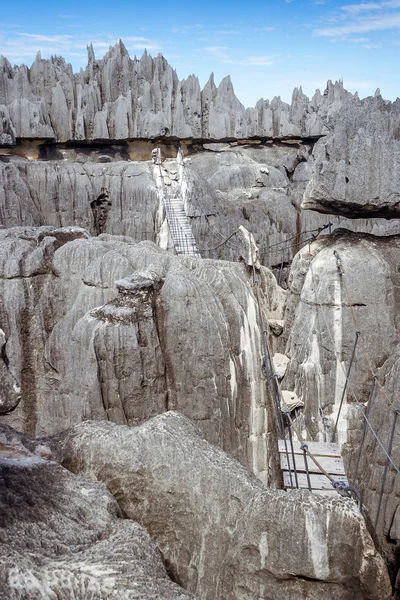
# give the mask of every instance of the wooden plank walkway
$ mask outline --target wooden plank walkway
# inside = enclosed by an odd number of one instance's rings
[[[293,460],[289,439],[287,443],[288,456],[286,452],[284,440],[278,440],[278,447],[280,455],[280,462],[283,473],[284,488],[288,490],[296,488],[294,466],[295,462],[296,467],[298,484],[299,488],[304,489],[309,489],[303,452],[301,449],[302,442],[293,441],[294,452],[294,463]],[[322,468],[331,476],[333,480],[342,482],[348,486],[348,481],[345,472],[343,462],[338,444],[314,442],[304,442],[307,444],[309,452],[313,455]],[[325,475],[309,456],[307,456],[307,464],[310,478],[311,490],[317,493],[331,494],[333,495],[337,493],[328,477]],[[292,477],[292,486],[290,479],[290,472]]]
[[[309,451],[316,456],[330,456],[341,457],[340,449],[338,444],[333,443],[315,442],[305,442],[308,446]],[[303,455],[303,451],[301,449],[302,442],[297,441],[293,440],[294,453]],[[282,438],[282,440],[278,440],[278,447],[280,453],[285,452],[285,442]],[[290,449],[290,443],[288,439],[287,442],[288,449]]]

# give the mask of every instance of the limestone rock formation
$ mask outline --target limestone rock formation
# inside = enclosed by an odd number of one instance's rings
[[[262,372],[261,344],[257,304],[252,289],[252,279],[244,264],[176,257],[149,242],[134,244],[132,239],[103,234],[92,239],[84,229],[43,227],[0,230],[0,254],[3,258],[0,286],[0,323],[8,335],[7,350],[15,379],[21,383],[22,401],[14,413],[2,418],[4,422],[30,434],[43,435],[59,432],[81,420],[108,419],[117,423],[134,425],[171,408],[181,411],[200,425],[208,440],[222,447],[267,481],[271,477],[269,449],[274,442],[268,433],[272,425],[268,413],[268,398]],[[263,267],[259,275],[261,296],[266,316],[281,320],[284,296],[271,272]]]
[[[75,74],[62,57],[53,57],[46,61],[39,53],[29,69],[25,66],[13,67],[6,58],[0,57],[0,110],[3,117],[3,133],[0,137],[2,145],[12,145],[16,138],[48,138],[63,142],[70,140],[149,138],[172,136],[179,138],[215,139],[259,137],[279,138],[292,137],[316,137],[327,132],[326,122],[352,95],[343,89],[341,82],[329,83],[323,95],[318,90],[310,101],[299,89],[294,89],[291,106],[277,97],[270,102],[261,99],[254,108],[245,108],[236,97],[229,77],[224,78],[217,88],[212,75],[202,91],[197,78],[193,75],[181,81],[162,55],[153,58],[145,52],[140,59],[130,57],[123,43],[119,39],[102,60],[96,60],[92,47],[88,47],[88,63],[85,70]]]
[[[125,515],[144,526],[159,546],[173,578],[199,599],[218,598],[249,598],[276,599],[306,597],[310,600],[377,600],[389,600],[391,592],[383,561],[375,549],[362,517],[351,500],[326,498],[300,491],[291,493],[268,490],[251,474],[221,451],[206,442],[196,427],[180,414],[167,412],[138,427],[130,428],[109,423],[85,422],[49,441],[57,457],[69,470],[103,481],[116,498]]]
[[[314,159],[311,144],[286,145],[282,144],[234,144],[204,144],[204,151],[189,155],[185,162],[185,179],[187,186],[187,210],[191,220],[192,228],[202,255],[234,260],[241,251],[234,238],[227,239],[241,226],[252,232],[259,250],[258,257],[262,264],[279,268],[283,262],[285,270],[298,250],[316,235],[319,229],[324,227],[323,235],[330,230],[325,226],[330,222],[332,230],[342,227],[355,231],[361,231],[382,235],[400,233],[399,219],[388,220],[375,218],[372,213],[358,219],[350,219],[338,214],[319,214],[314,211],[300,209],[303,195],[314,168]]]
[[[185,192],[185,207],[198,247],[203,257],[237,260],[241,252],[235,234],[241,225],[253,233],[259,250],[259,259],[263,265],[276,267],[278,274],[282,263],[286,272],[291,260],[300,247],[331,220],[333,229],[342,226],[357,231],[373,232],[379,235],[400,232],[399,219],[388,220],[371,218],[349,220],[342,216],[322,215],[314,211],[302,211],[299,206],[313,166],[312,145],[306,144],[290,145],[234,144],[207,144],[199,150],[188,155],[184,163],[182,188]],[[32,159],[9,155],[0,159],[0,222],[6,228],[23,225],[65,227],[76,226],[86,228],[94,235],[103,232],[115,235],[128,235],[136,241],[151,240],[167,248],[172,247],[162,200],[159,195],[151,162],[130,160],[127,151],[111,145],[99,151],[84,152],[79,148],[60,150],[59,158]],[[175,160],[165,160],[163,166],[169,171],[176,170]],[[104,209],[100,206],[103,189],[108,195]],[[139,156],[141,146],[139,142],[130,146]],[[97,222],[97,210],[103,211],[100,227]],[[142,157],[150,159],[150,146]],[[25,146],[24,152],[28,155],[33,149]]]
[[[318,141],[314,149],[314,165],[311,178],[306,190],[302,207],[330,214],[339,214],[351,217],[364,218],[368,216],[391,218],[398,218],[400,211],[400,197],[399,193],[400,175],[400,99],[393,103],[386,102],[379,96],[361,101],[347,103],[336,116],[332,129],[327,136]]]
[[[6,340],[4,332],[1,328],[0,331],[0,415],[9,413],[16,408],[20,400],[20,387],[10,371],[9,366],[9,361],[6,349]]]
[[[9,428],[0,427],[0,505],[1,509],[0,560],[0,597],[4,600],[35,598],[50,599],[57,597],[65,598],[131,599],[140,598],[178,600],[193,597],[169,579],[163,565],[160,551],[143,527],[123,517],[116,501],[102,484],[71,475],[56,462],[42,458],[41,454],[50,455],[50,448],[18,434]]]
[[[352,484],[358,487],[374,522],[376,518],[386,457],[377,443],[375,433],[387,449],[393,421],[393,410],[398,407],[398,380],[400,364],[399,347],[400,340],[398,287],[399,283],[398,258],[400,249],[398,236],[378,237],[337,230],[333,235],[320,239],[298,254],[293,264],[290,279],[283,338],[287,340],[285,352],[290,358],[282,386],[295,391],[305,405],[298,423],[300,430],[304,430],[306,439],[331,440],[337,422],[338,442],[344,444],[346,471]],[[399,477],[394,469],[390,467],[383,491],[382,504],[377,523],[377,531],[395,575],[398,569],[396,557],[400,541],[397,523],[399,511],[400,493]],[[368,427],[356,481],[354,481],[355,466],[364,422],[362,415],[370,396],[373,375],[377,376],[376,394],[371,404],[368,418],[373,430]],[[357,329],[360,333],[348,384],[345,390],[346,375],[355,343]],[[391,456],[395,464],[399,464],[400,450],[399,439],[396,433]],[[337,414],[343,397],[343,404],[339,419]]]
[[[397,402],[400,369],[399,292],[400,101],[386,103],[379,95],[363,100],[345,91],[340,81],[309,99],[297,88],[289,105],[276,98],[246,109],[236,97],[229,76],[217,86],[212,75],[202,91],[195,75],[181,82],[163,56],[130,58],[121,40],[99,61],[89,46],[87,68],[76,75],[60,56],[44,61],[39,54],[31,67],[15,67],[0,57],[0,422],[34,436],[56,435],[51,444],[67,468],[105,482],[127,516],[138,520],[160,545],[170,576],[201,598],[270,598],[291,597],[379,600],[390,597],[382,563],[352,502],[266,490],[260,481],[280,487],[275,407],[265,381],[262,336],[268,335],[285,410],[293,411],[294,434],[310,440],[331,439],[336,428],[350,482],[356,484],[372,521],[400,598],[399,554],[400,544],[399,482],[393,465],[381,490],[386,458],[378,441],[388,442]],[[113,501],[94,483],[92,497],[100,498],[99,523],[85,503],[73,502],[52,539],[43,538],[46,556],[33,541],[32,556],[26,556],[30,536],[38,533],[30,521],[30,496],[22,493],[29,526],[16,547],[6,545],[19,526],[14,520],[0,542],[6,546],[0,572],[11,599],[33,585],[38,594],[83,594],[84,586],[96,585],[98,597],[136,597],[127,570],[146,575],[134,588],[148,597],[188,597],[166,578],[156,551],[146,532],[132,522],[120,524]],[[72,479],[59,466],[29,453],[23,444],[47,457],[50,449],[43,443],[21,438],[16,458],[8,447],[13,434],[7,431],[0,447],[10,454],[0,460],[6,506],[17,502],[15,491],[32,485],[39,495],[41,481],[47,498],[57,486],[61,491],[50,513],[39,512],[40,523],[57,521],[68,495],[92,494],[87,483]],[[174,241],[167,199],[178,203],[202,259],[173,255]],[[353,476],[373,374],[377,377],[377,391],[368,416],[375,431],[368,429],[357,475]],[[238,232],[245,230],[257,247],[257,281]],[[108,590],[109,574],[102,565],[104,552],[115,553],[113,568],[121,581]],[[81,559],[71,558],[67,528],[75,519]],[[392,450],[394,465],[400,463],[400,444],[395,431]],[[119,559],[124,552],[141,557],[134,568]],[[348,383],[345,379],[357,335],[358,342]],[[258,480],[227,457],[221,449],[247,467]],[[198,425],[207,444],[192,425],[177,410]],[[65,553],[50,559],[58,543]],[[11,563],[16,556],[22,567],[17,573]]]
[[[159,201],[155,191],[155,184],[152,178],[149,163],[127,162],[123,161],[111,164],[95,163],[84,164],[77,162],[13,160],[9,162],[0,162],[0,177],[3,184],[0,189],[0,219],[4,227],[49,225],[54,227],[77,226],[87,228],[94,234],[105,232],[121,235],[130,235],[138,241],[145,239],[156,240],[157,231],[154,224],[159,206]],[[101,197],[103,189],[107,190],[111,204],[101,228],[96,228],[96,216],[93,210]]]

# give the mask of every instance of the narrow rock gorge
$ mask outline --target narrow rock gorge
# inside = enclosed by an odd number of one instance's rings
[[[162,55],[130,58],[121,40],[100,61],[89,46],[87,68],[76,74],[61,57],[37,58],[31,66],[12,67],[5,57],[0,58],[0,415],[1,598],[164,598],[235,599],[387,600],[400,597],[399,434],[396,425],[400,362],[399,292],[400,222],[398,194],[400,167],[400,104],[376,97],[363,99],[330,82],[310,100],[297,88],[289,105],[276,98],[245,109],[237,99],[229,77],[216,86],[212,75],[202,91],[195,75],[181,81]],[[299,442],[339,443],[352,494],[284,490],[277,440],[290,432]]]

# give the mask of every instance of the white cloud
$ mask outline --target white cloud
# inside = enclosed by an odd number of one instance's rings
[[[243,31],[242,30],[228,29],[230,30],[224,29],[220,29],[222,30],[213,30],[212,34],[213,33],[215,35],[243,35]]]
[[[62,55],[67,62],[72,62],[80,67],[86,64],[87,56],[86,48],[89,43],[93,44],[94,51],[102,54],[108,51],[109,47],[116,43],[117,39],[108,34],[99,34],[91,38],[86,36],[78,35],[46,35],[35,33],[13,31],[11,35],[4,32],[0,36],[0,51],[12,62],[23,62],[27,64],[33,61],[38,51],[46,58],[52,55]],[[161,46],[159,42],[140,36],[128,36],[122,41],[130,52],[147,50],[151,52],[161,52]]]
[[[223,60],[228,60],[229,58],[227,51],[229,48],[225,46],[209,46],[202,49],[204,50],[204,51],[210,54],[216,58]]]
[[[251,56],[246,59],[246,64],[252,65],[255,66],[269,66],[273,64],[273,61],[272,61],[270,56]]]
[[[340,8],[350,14],[357,14],[364,11],[378,10],[382,8],[382,3],[377,3],[373,2],[375,3],[361,3],[359,4],[345,5]]]
[[[222,63],[227,64],[249,66],[269,66],[273,64],[273,55],[251,55],[246,58],[242,59],[236,59],[231,57],[229,53],[230,49],[228,46],[208,46],[201,49],[215,58],[219,59]]]
[[[203,24],[195,23],[197,24],[187,25],[183,25],[179,27],[176,27],[172,29],[172,33],[177,33],[185,35],[192,34],[194,30],[202,29],[204,27]]]
[[[247,66],[269,66],[274,64],[271,56],[250,56],[244,59],[238,60],[227,58],[221,61],[226,64],[231,64]]]
[[[389,30],[400,29],[400,0],[380,0],[382,1],[361,2],[350,4],[346,4],[340,7],[340,10],[325,16],[327,26],[317,28],[313,30],[314,35],[318,36],[334,38],[342,38],[355,34],[362,36],[371,32],[376,32]],[[352,42],[361,43],[353,39]]]
[[[314,30],[314,35],[334,38],[337,37],[341,37],[352,34],[364,34],[373,31],[379,31],[395,29],[400,29],[400,13],[385,13],[375,16],[362,18],[346,24],[333,27],[323,28]]]
[[[366,12],[385,9],[394,9],[400,7],[400,0],[385,0],[381,2],[369,2],[357,4],[345,5],[340,8],[348,13],[354,14],[358,14],[361,12]]]

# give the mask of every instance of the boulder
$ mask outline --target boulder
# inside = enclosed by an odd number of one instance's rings
[[[32,598],[52,599],[58,597],[69,599],[91,598],[106,599],[162,598],[176,600],[193,597],[169,579],[163,565],[160,551],[142,526],[123,517],[116,501],[102,484],[73,475],[53,461],[44,459],[41,455],[51,456],[50,448],[3,426],[0,430],[0,503],[1,508],[0,561],[0,597],[5,600]]]
[[[0,331],[0,415],[9,413],[17,407],[21,397],[20,393],[21,391],[17,382],[9,368],[9,361],[6,350],[6,340],[4,332],[1,328]]]
[[[22,399],[17,409],[3,418],[3,422],[33,435],[50,435],[85,419],[108,419],[120,424],[135,425],[169,409],[179,410],[199,424],[210,442],[222,447],[266,481],[271,478],[269,452],[274,443],[267,433],[272,424],[268,415],[269,399],[262,371],[262,352],[258,305],[253,291],[251,275],[244,264],[173,256],[150,242],[134,243],[132,239],[103,234],[92,238],[83,229],[43,227],[0,231],[2,263],[0,321],[8,336],[7,351],[15,379],[21,383]],[[257,275],[263,318],[282,318],[284,296],[271,272],[263,266]]]
[[[159,546],[174,580],[201,599],[222,598],[258,598],[279,600],[285,598],[306,597],[310,600],[377,600],[389,600],[391,592],[385,565],[368,534],[364,520],[352,500],[322,497],[305,491],[284,492],[267,489],[258,479],[219,449],[206,442],[197,427],[179,413],[168,412],[134,428],[101,422],[85,422],[48,441],[58,459],[71,471],[102,481],[116,498],[124,514],[144,526]]]
[[[393,103],[386,102],[379,95],[374,98],[369,98],[362,101],[346,103],[335,117],[334,124],[330,133],[316,144],[313,151],[314,161],[311,177],[305,192],[302,208],[332,214],[338,214],[351,218],[368,218],[373,217],[398,218],[400,211],[399,185],[400,181],[400,99]]]
[[[280,353],[276,353],[273,357],[273,362],[274,372],[278,377],[278,379],[282,379],[284,377],[287,367],[287,366],[290,361],[288,357]],[[271,321],[269,321],[269,326],[276,329],[275,323],[272,323],[272,326],[271,325]]]

